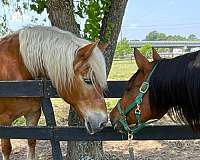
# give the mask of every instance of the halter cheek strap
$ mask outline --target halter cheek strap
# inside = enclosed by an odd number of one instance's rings
[[[122,99],[119,100],[117,104],[117,108],[120,114],[119,122],[121,123],[123,127],[126,132],[133,135],[143,128],[147,125],[153,122],[148,122],[142,123],[141,120],[141,116],[140,105],[142,102],[144,94],[145,95],[149,88],[149,82],[152,75],[152,74],[156,68],[158,63],[156,64],[155,64],[152,70],[149,74],[147,78],[142,84],[139,90],[139,92],[135,99],[126,107],[125,111],[122,110]],[[126,117],[129,112],[135,108],[136,125],[134,127],[130,127],[128,124],[127,119]]]

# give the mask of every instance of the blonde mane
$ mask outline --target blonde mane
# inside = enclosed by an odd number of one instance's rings
[[[63,86],[70,87],[73,82],[74,77],[74,73],[73,62],[77,52],[76,53],[77,49],[82,47],[85,45],[90,43],[89,41],[76,37],[75,35],[69,32],[61,30],[55,27],[48,27],[39,26],[35,27],[31,27],[22,29],[19,32],[20,51],[23,58],[25,64],[27,68],[34,78],[42,76],[40,75],[47,77],[51,79],[56,88],[58,88],[62,85]],[[93,51],[93,52],[87,63],[91,66],[89,77],[94,83],[94,74],[97,82],[103,89],[107,86],[106,77],[106,68],[105,61],[103,55],[97,46]]]

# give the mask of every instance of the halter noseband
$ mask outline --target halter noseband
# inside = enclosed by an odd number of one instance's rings
[[[142,103],[142,99],[144,95],[145,95],[149,88],[149,82],[152,75],[158,64],[159,63],[156,63],[153,68],[151,72],[149,74],[147,78],[142,84],[140,87],[139,92],[139,93],[133,101],[126,107],[125,111],[122,110],[122,99],[119,100],[117,104],[117,108],[120,114],[120,118],[119,121],[122,125],[125,131],[130,134],[133,135],[146,126],[149,122],[142,123],[141,121],[141,117],[140,104]],[[135,110],[135,116],[137,121],[135,126],[131,128],[128,124],[127,120],[126,119],[127,114],[133,109],[135,109],[133,108],[138,107]],[[150,123],[152,123],[151,121]],[[115,130],[115,127],[114,128]]]

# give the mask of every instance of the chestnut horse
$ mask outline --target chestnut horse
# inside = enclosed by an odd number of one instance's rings
[[[104,57],[101,50],[98,46],[98,42],[91,42],[79,38],[72,34],[72,33],[60,30],[54,27],[46,27],[38,26],[34,27],[24,28],[16,32],[1,39],[0,44],[0,80],[30,80],[42,78],[50,79],[61,97],[67,102],[73,106],[75,110],[84,121],[88,132],[92,134],[104,128],[107,122],[107,112],[103,94],[103,90],[107,87],[106,76],[106,67]],[[14,120],[20,116],[24,116],[26,120],[26,124],[29,126],[33,126],[37,125],[41,113],[40,98],[0,98],[0,125],[11,125]],[[1,142],[3,156],[4,160],[8,160],[11,152],[11,144],[9,139],[2,139]],[[28,140],[28,153],[27,158],[31,160],[35,159],[35,150],[36,140]]]
[[[138,71],[131,77],[126,88],[122,98],[117,105],[112,111],[110,115],[112,123],[115,128],[120,131],[124,130],[128,132],[137,132],[137,129],[141,129],[146,124],[148,120],[153,119],[160,119],[164,114],[168,112],[173,113],[174,117],[183,122],[187,122],[193,130],[199,132],[200,130],[200,99],[199,95],[200,91],[200,51],[190,53],[171,59],[162,59],[154,49],[153,56],[153,62],[149,62],[139,51],[140,50],[135,49],[134,54],[136,62],[138,67]],[[132,124],[137,124],[131,129]]]

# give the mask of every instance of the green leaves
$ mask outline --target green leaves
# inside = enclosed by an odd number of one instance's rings
[[[9,5],[9,0],[2,0],[2,3],[5,5]]]
[[[45,9],[47,4],[47,0],[38,0],[34,1],[31,1],[34,3],[30,4],[30,8],[35,11],[39,14],[41,14],[44,10]]]
[[[83,30],[84,32],[84,38],[88,39],[89,40],[93,40],[93,41],[99,37],[102,21],[103,18],[106,12],[108,12],[110,4],[111,4],[111,0],[79,0],[79,2],[75,3],[78,5],[75,5],[76,8],[74,12],[76,15],[82,19],[86,19]],[[30,3],[31,4],[23,2],[23,7],[24,9],[28,9],[30,4],[31,11],[32,10],[33,10],[37,12],[39,14],[41,14],[47,6],[47,1],[49,0],[31,0]],[[9,5],[9,1],[7,0],[3,0],[4,5]],[[111,28],[110,30],[112,31],[112,24],[107,24],[107,26]],[[106,37],[109,37],[109,31],[104,38],[106,42]],[[20,0],[16,0],[19,2],[20,2]]]
[[[132,53],[133,51],[130,45],[129,44],[128,40],[125,38],[119,42],[118,43],[116,49],[115,54],[117,57],[127,55]]]
[[[5,19],[2,17],[0,17],[0,37],[6,34],[8,29],[6,25]]]
[[[77,6],[77,11],[74,12],[81,18],[86,18],[86,21],[84,27],[84,38],[85,38],[89,40],[94,40],[99,37],[100,27],[101,26],[101,22],[106,11],[108,11],[108,9],[110,4],[110,0],[80,0],[79,4]]]
[[[147,43],[144,45],[139,49],[142,54],[145,54],[143,55],[147,58],[151,58],[152,46],[150,43]]]

